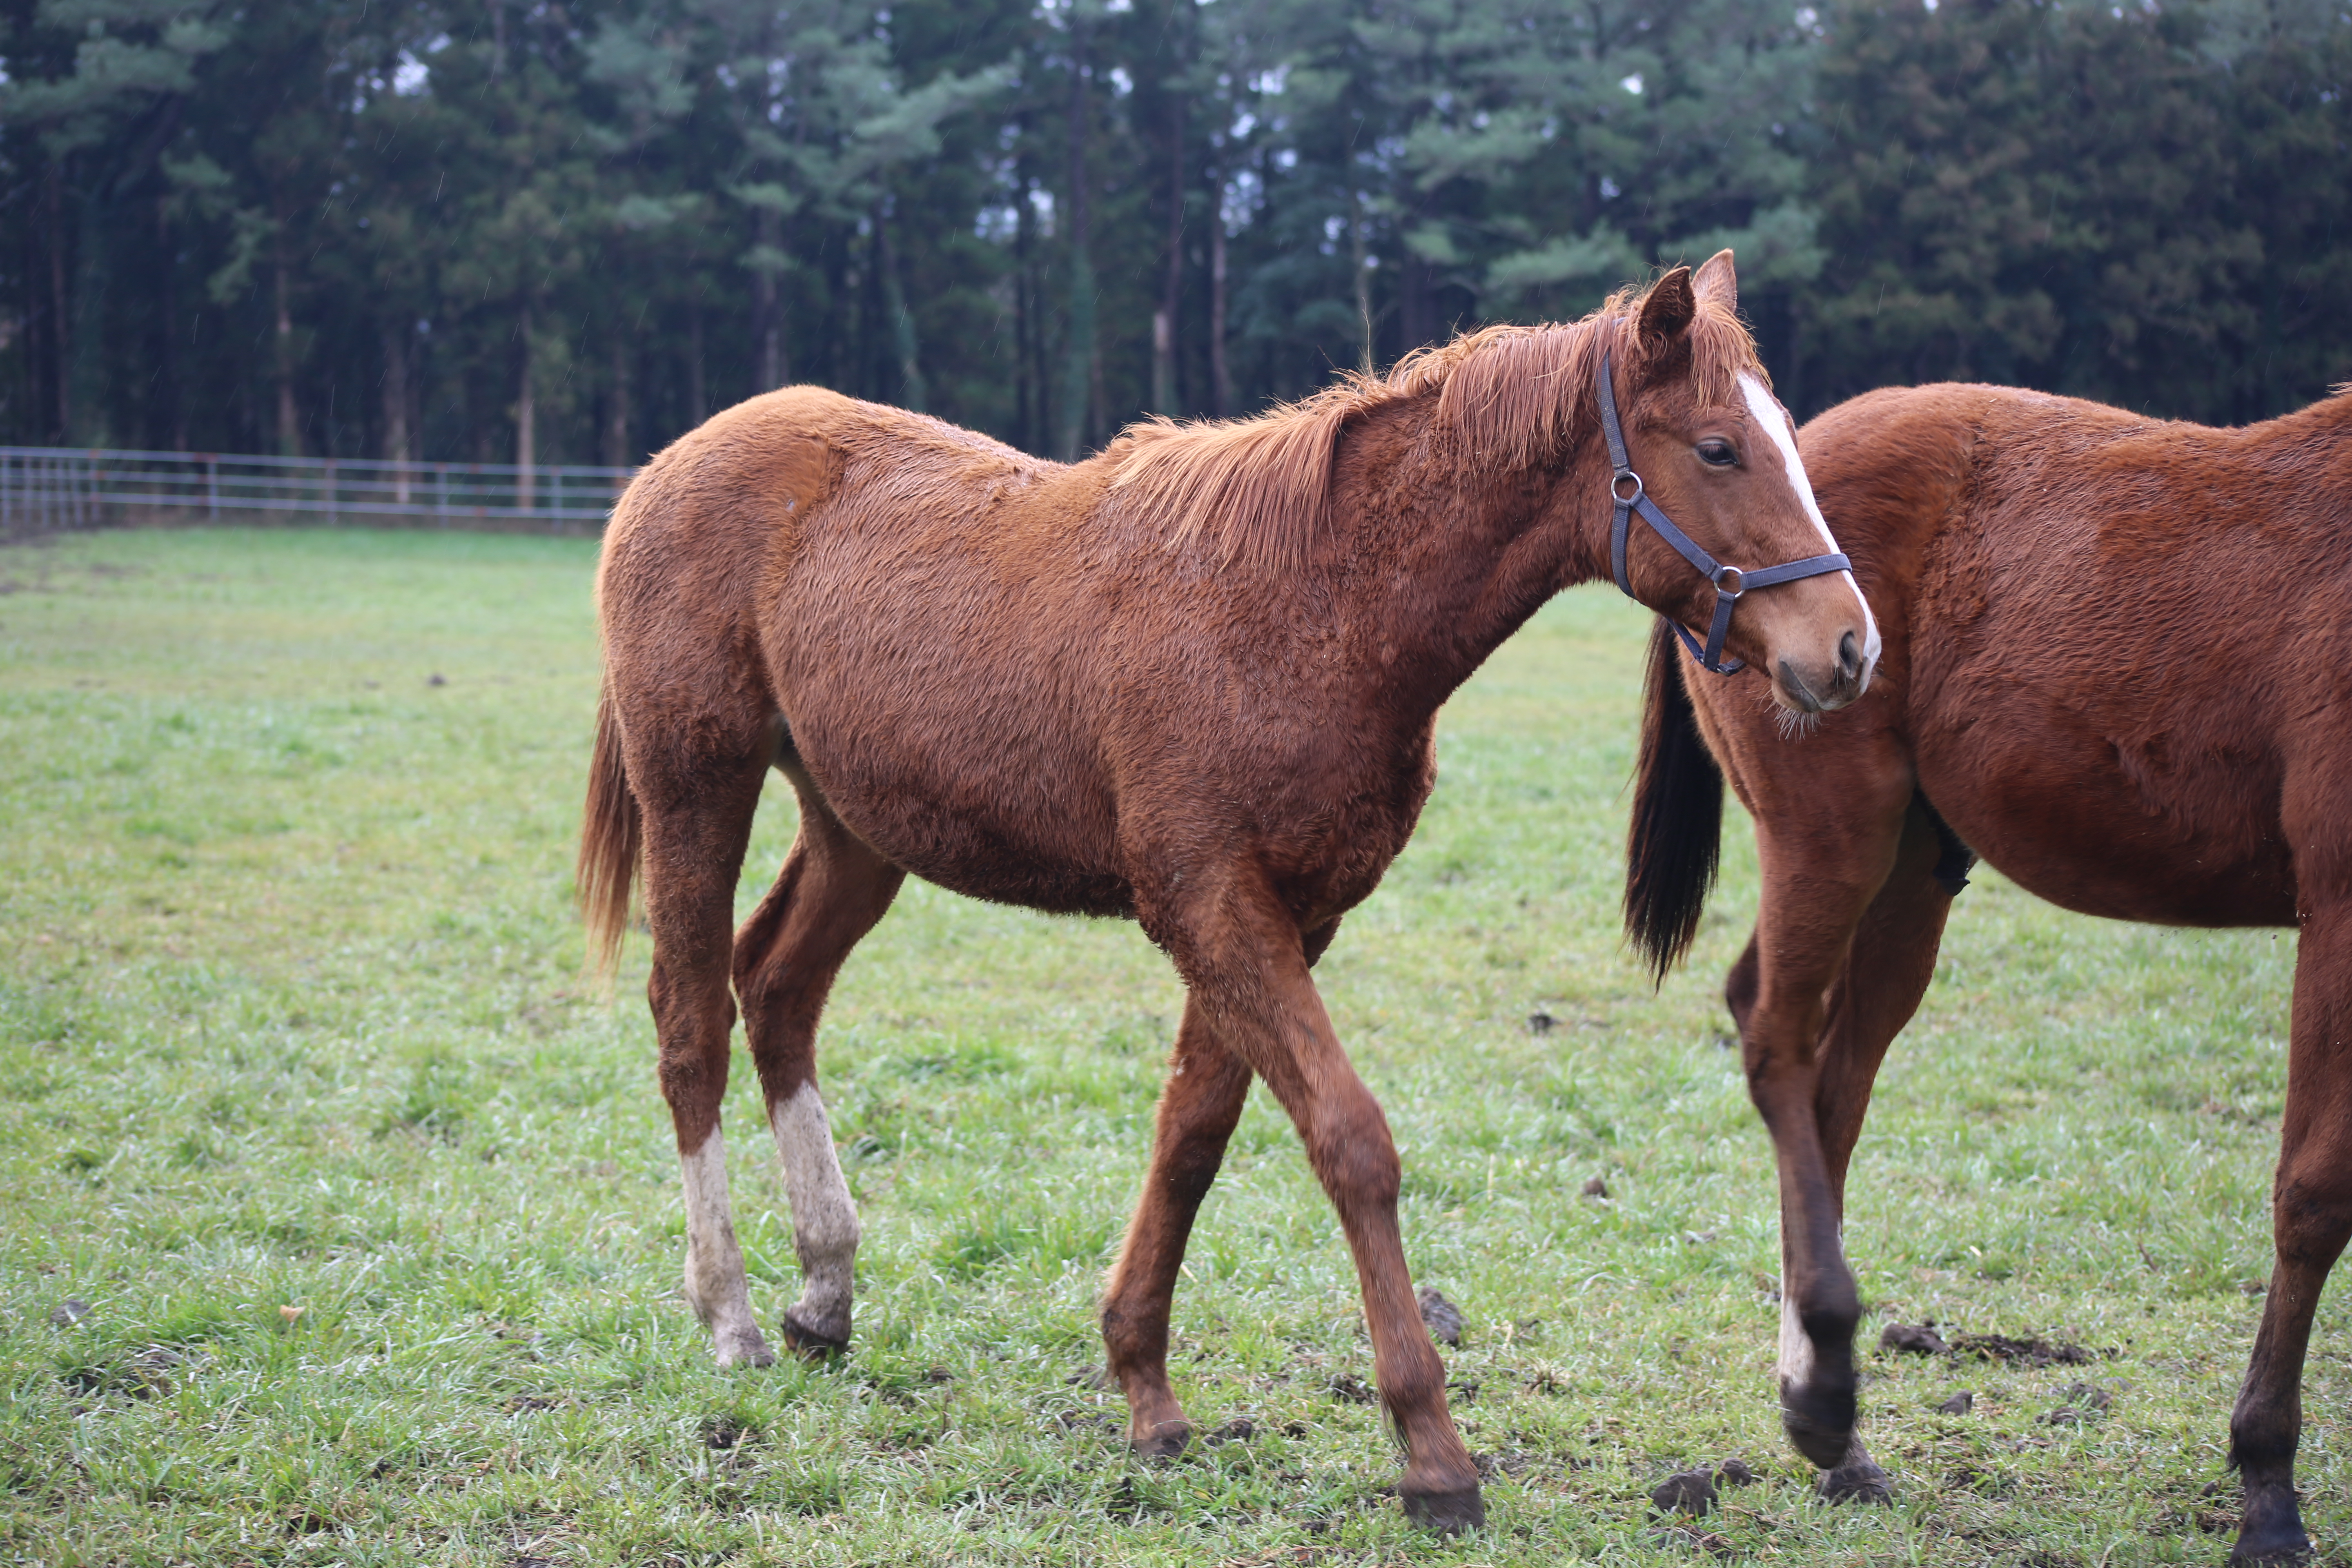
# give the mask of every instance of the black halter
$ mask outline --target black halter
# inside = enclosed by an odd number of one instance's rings
[[[1843,553],[1822,554],[1749,572],[1719,563],[1679,529],[1647,495],[1641,477],[1632,469],[1615,405],[1610,357],[1604,353],[1599,372],[1599,395],[1602,429],[1614,471],[1609,489],[1614,510],[1611,534],[1612,562],[1616,584],[1628,597],[1633,597],[1627,573],[1627,547],[1631,514],[1637,512],[1669,544],[1714,584],[1718,595],[1706,647],[1678,621],[1670,622],[1691,657],[1710,672],[1730,676],[1745,667],[1740,660],[1722,661],[1720,658],[1736,603],[1747,591],[1851,568],[1851,561]],[[1629,480],[1634,489],[1629,497],[1621,490]]]

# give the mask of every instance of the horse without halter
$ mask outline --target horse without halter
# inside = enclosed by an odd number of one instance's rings
[[[685,1293],[714,1331],[720,1363],[767,1362],[729,1215],[719,1110],[738,996],[782,1162],[805,1289],[782,1320],[787,1343],[812,1353],[846,1345],[856,1226],[813,1070],[817,1018],[835,972],[910,872],[967,894],[1057,911],[1135,917],[1189,986],[1143,1193],[1104,1295],[1103,1331],[1139,1450],[1171,1455],[1190,1433],[1164,1370],[1171,1297],[1189,1230],[1255,1074],[1293,1117],[1358,1265],[1381,1395],[1410,1453],[1399,1489],[1410,1514],[1444,1530],[1481,1520],[1477,1475],[1448,1415],[1442,1366],[1418,1318],[1395,1212],[1401,1168],[1381,1110],[1348,1062],[1310,979],[1315,960],[1405,842],[1433,782],[1434,712],[1495,647],[1559,588],[1607,572],[1610,465],[1591,395],[1604,356],[1652,492],[1720,553],[1778,562],[1823,546],[1785,414],[1763,388],[1727,252],[1573,326],[1491,328],[1249,422],[1135,427],[1091,460],[1065,468],[926,417],[797,387],[751,399],[677,441],[632,483],[607,534],[598,587],[607,664],[579,875],[594,951],[611,963],[641,858],[662,1081],[678,1139],[689,1221]],[[1851,577],[1822,574],[1750,598],[1728,638],[1791,708],[1827,710],[1862,693],[1874,638]],[[781,769],[800,797],[800,832],[772,892],[731,938],[728,916],[763,774]],[[1685,619],[1707,607],[1707,586],[1650,537],[1636,542],[1632,583],[1646,604]]]
[[[1630,854],[1628,924],[1661,973],[1688,947],[1711,879],[1726,774],[1756,822],[1764,881],[1758,929],[1727,983],[1755,1100],[1773,1137],[1781,1176],[1784,1268],[1780,1373],[1787,1429],[1833,1492],[1883,1493],[1886,1482],[1856,1436],[1852,1341],[1859,1303],[1839,1240],[1846,1170],[1879,1064],[1931,978],[1946,914],[1975,850],[2032,892],[2084,913],[2169,924],[2300,926],[2286,1106],[2273,1201],[2276,1266],[2231,1436],[2246,1498],[2234,1561],[2283,1561],[2308,1551],[2293,1486],[2303,1363],[2317,1297],[2352,1229],[2352,700],[2341,651],[2352,631],[2340,562],[2352,508],[2352,394],[2239,431],[2168,423],[2074,400],[1985,386],[1946,385],[1867,395],[1821,416],[1801,437],[1821,500],[1885,626],[1885,679],[1853,710],[1809,735],[1786,736],[1740,684],[1680,680],[1669,634],[1657,633]]]

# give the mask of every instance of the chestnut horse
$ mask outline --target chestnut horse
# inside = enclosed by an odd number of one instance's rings
[[[1399,1492],[1412,1517],[1444,1530],[1481,1520],[1478,1478],[1446,1411],[1443,1368],[1418,1318],[1396,1214],[1401,1165],[1381,1110],[1342,1051],[1308,973],[1345,912],[1369,894],[1406,840],[1433,783],[1434,712],[1486,656],[1559,589],[1607,572],[1612,469],[1595,408],[1604,363],[1648,494],[1719,552],[1763,564],[1831,548],[1737,309],[1728,252],[1574,325],[1490,328],[1248,422],[1135,427],[1088,461],[1063,467],[927,417],[803,387],[761,395],[717,416],[657,456],[625,493],[605,539],[597,594],[607,662],[579,871],[593,949],[610,965],[641,860],[662,1087],[674,1118],[688,1221],[685,1294],[714,1333],[719,1363],[768,1362],[730,1219],[719,1115],[738,997],[783,1170],[805,1289],[782,1321],[787,1345],[809,1354],[845,1346],[857,1226],[814,1075],[814,1030],[832,980],[909,872],[968,895],[1061,912],[1135,918],[1189,987],[1142,1194],[1107,1286],[1101,1324],[1139,1450],[1173,1455],[1190,1432],[1164,1369],[1171,1296],[1188,1233],[1256,1074],[1291,1116],[1343,1226],[1359,1273],[1381,1400],[1409,1449]],[[1849,573],[1830,572],[1753,595],[1732,628],[1729,651],[1771,671],[1780,700],[1807,710],[1840,706],[1864,689],[1876,638]],[[798,794],[799,833],[772,891],[738,932],[730,911],[763,775],[777,768]],[[1717,592],[1647,531],[1631,541],[1632,577],[1644,604],[1705,626]]]
[[[1839,1239],[1846,1170],[1881,1060],[1930,981],[1948,910],[1976,852],[2032,892],[2078,912],[2171,925],[2300,927],[2287,1094],[2273,1197],[2276,1268],[2231,1434],[2246,1495],[2235,1562],[2277,1561],[2308,1550],[2293,1486],[2302,1366],[2317,1297],[2352,1229],[2352,687],[2340,649],[2352,633],[2339,574],[2352,523],[2352,396],[2343,393],[2291,416],[2234,431],[2169,423],[2072,399],[1980,385],[1937,385],[1860,396],[1808,424],[1801,446],[1821,501],[1884,625],[1885,677],[1848,713],[1801,734],[1779,724],[1751,683],[1677,679],[1671,639],[1656,635],[1630,852],[1627,923],[1660,975],[1687,949],[1711,879],[1725,775],[1755,820],[1763,877],[1758,928],[1727,984],[1754,1100],[1773,1138],[1780,1173],[1784,1263],[1780,1373],[1785,1427],[1832,1493],[1882,1493],[1886,1482],[1853,1434],[1857,1294]]]

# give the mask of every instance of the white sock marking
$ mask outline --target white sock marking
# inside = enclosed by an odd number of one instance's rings
[[[746,1359],[763,1365],[770,1357],[751,1313],[741,1252],[732,1227],[723,1133],[715,1126],[699,1149],[680,1158],[688,1220],[688,1251],[685,1268],[685,1294],[699,1318],[712,1330],[720,1365]]]
[[[814,1083],[803,1083],[788,1100],[770,1105],[771,1124],[782,1163],[797,1254],[803,1272],[803,1291],[792,1315],[811,1329],[845,1341],[850,1324],[855,1255],[860,1237],[860,1225],[842,1172],[824,1103]]]
[[[1794,426],[1786,412],[1752,373],[1742,373],[1738,379],[1753,418],[1774,442],[1780,454],[1790,482],[1826,552],[1840,551],[1815,499],[1795,440]],[[1882,650],[1881,637],[1873,615],[1851,572],[1840,572],[1862,607],[1865,628],[1863,687],[1865,690]]]
[[[1814,1353],[1811,1341],[1805,1333],[1789,1290],[1789,1280],[1783,1273],[1777,1371],[1783,1390],[1803,1387],[1811,1381],[1814,1363]]]

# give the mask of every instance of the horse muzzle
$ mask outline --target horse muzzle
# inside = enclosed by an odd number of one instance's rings
[[[1831,658],[1803,662],[1784,654],[1774,661],[1773,691],[1782,705],[1801,713],[1814,714],[1833,711],[1851,704],[1866,691],[1876,661],[1864,651],[1864,633],[1859,627],[1843,630]]]

